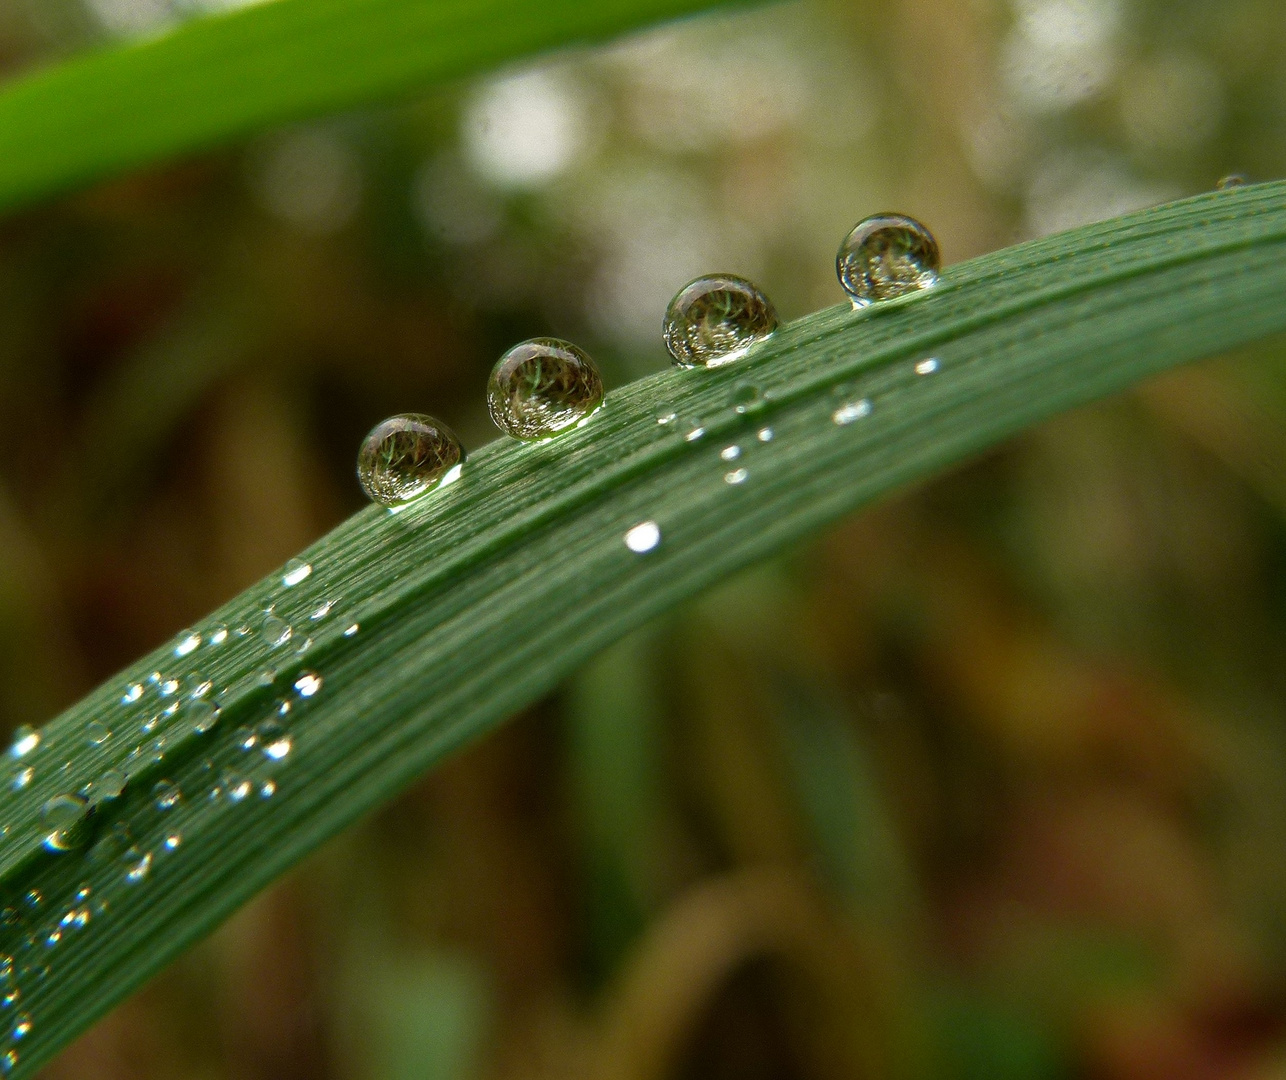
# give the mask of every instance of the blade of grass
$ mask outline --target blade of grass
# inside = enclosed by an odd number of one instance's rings
[[[0,91],[0,211],[149,163],[195,152],[262,128],[407,93],[424,85],[481,70],[544,49],[594,41],[652,22],[727,4],[732,0],[542,0],[538,3],[514,3],[509,0],[277,0],[269,4],[194,21],[154,41],[94,53],[16,80]]]
[[[786,326],[743,361],[718,371],[668,371],[622,388],[588,426],[545,445],[495,441],[474,455],[459,481],[397,514],[370,507],[305,552],[310,574],[276,574],[54,720],[1,777],[0,953],[13,955],[12,981],[34,1026],[20,1039],[0,1040],[25,1075],[109,1007],[293,863],[454,749],[548,690],[594,652],[661,611],[883,494],[972,454],[1058,411],[1115,391],[1155,372],[1286,328],[1286,183],[1205,196],[996,253],[949,269],[933,291],[859,312],[833,307]],[[71,838],[84,846],[63,855],[44,850],[46,799],[85,791],[93,811]],[[626,548],[625,530],[647,519],[659,524],[661,544],[642,556]],[[221,704],[220,724],[204,735],[191,726],[205,699]],[[720,450],[736,442],[747,479],[730,484]],[[685,423],[657,424],[661,401],[705,430],[694,442]],[[835,422],[836,407],[861,400],[871,408],[852,424]],[[130,786],[118,799],[102,780],[108,769],[129,773]],[[182,790],[174,806],[151,790],[162,777]]]

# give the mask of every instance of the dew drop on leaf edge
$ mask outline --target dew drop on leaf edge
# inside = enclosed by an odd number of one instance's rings
[[[700,277],[686,284],[669,303],[663,322],[663,339],[675,365],[683,368],[718,367],[738,360],[777,329],[779,322],[775,309],[768,297],[752,282],[734,275],[717,274]]]
[[[597,367],[587,353],[572,343],[554,338],[536,338],[516,344],[497,361],[488,380],[486,405],[496,427],[511,437],[526,441],[547,439],[584,423],[603,403],[603,383]]]
[[[461,441],[448,426],[430,415],[405,412],[378,423],[365,438],[358,453],[357,476],[363,491],[375,503],[392,508],[399,507],[439,486],[455,474],[466,457]]]
[[[886,213],[869,217],[858,223],[841,244],[836,261],[837,274],[841,285],[855,307],[862,307],[932,287],[937,282],[940,268],[940,254],[938,244],[929,230],[915,219],[903,215]]]

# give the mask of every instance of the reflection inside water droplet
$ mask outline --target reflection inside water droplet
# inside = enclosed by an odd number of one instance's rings
[[[663,323],[663,338],[676,366],[687,368],[721,366],[741,358],[756,344],[764,340],[777,329],[778,319],[775,309],[765,294],[750,281],[731,275],[713,275],[696,279],[684,287],[670,302]]]
[[[105,725],[98,721],[92,721],[86,725],[85,734],[87,742],[91,745],[100,746],[110,738],[111,732]]]
[[[649,520],[641,523],[628,530],[625,535],[625,543],[629,550],[639,554],[647,553],[657,548],[661,540],[661,531],[657,522]]]
[[[43,826],[47,831],[43,842],[46,849],[58,853],[63,853],[83,845],[88,839],[90,806],[87,799],[78,794],[64,793],[50,798],[44,805],[41,812]]]
[[[272,647],[278,647],[289,641],[293,633],[291,626],[278,616],[269,614],[264,619],[261,625],[261,629],[265,638]]]
[[[488,381],[487,404],[491,418],[498,428],[512,437],[524,440],[546,439],[579,425],[601,406],[603,395],[602,379],[593,361],[582,349],[568,342],[552,338],[536,338],[519,344],[507,351],[495,365]]]
[[[409,413],[392,417],[380,423],[368,434],[359,451],[357,470],[359,481],[365,493],[372,501],[391,508],[397,508],[443,484],[465,459],[463,447],[455,433],[443,423],[428,415]]]

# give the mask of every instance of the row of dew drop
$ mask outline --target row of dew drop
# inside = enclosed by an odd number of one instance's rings
[[[505,434],[522,441],[543,441],[588,423],[603,402],[603,381],[592,359],[575,344],[552,338],[537,338],[517,344],[503,355],[492,370],[487,387],[487,407],[493,421]],[[753,283],[731,274],[698,277],[677,293],[664,315],[662,337],[675,365],[681,368],[719,368],[741,359],[778,329],[780,320],[770,299]],[[358,454],[357,477],[370,500],[395,510],[460,478],[466,455],[458,437],[443,422],[422,413],[397,415],[378,424],[365,439]],[[936,240],[924,225],[905,215],[887,213],[868,217],[852,229],[841,245],[836,260],[837,278],[856,309],[933,287],[938,279],[941,258]],[[724,483],[734,487],[745,484],[750,472],[740,460],[746,449],[734,443],[720,452]],[[625,533],[625,545],[638,555],[654,550],[661,542],[660,525],[648,520]],[[844,402],[834,414],[836,424],[847,424],[870,412],[870,402]],[[686,442],[697,442],[706,434],[703,424],[693,421],[681,431]],[[680,426],[677,414],[666,405],[657,410],[658,424]],[[732,402],[738,412],[747,412],[758,390],[742,387],[747,399]],[[765,426],[757,434],[758,443],[772,442],[774,432]]]

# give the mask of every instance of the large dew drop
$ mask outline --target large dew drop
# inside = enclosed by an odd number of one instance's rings
[[[465,453],[457,436],[444,424],[428,415],[407,413],[395,416],[381,422],[368,434],[359,451],[357,473],[362,488],[371,500],[386,506],[399,506],[439,485],[464,459]]]
[[[573,344],[553,338],[537,338],[516,345],[503,355],[494,367],[488,383],[487,404],[493,422],[505,433],[517,439],[538,440],[554,436],[584,421],[601,405],[603,394],[602,379],[593,361],[585,352]]]
[[[856,308],[932,287],[937,282],[940,265],[940,255],[937,242],[927,228],[910,217],[894,214],[881,214],[862,220],[848,235],[839,249],[836,265],[839,281]]]
[[[696,279],[684,287],[672,300],[664,318],[663,337],[675,365],[684,368],[723,366],[742,357],[755,345],[773,333],[779,324],[775,309],[765,294],[749,281],[730,275],[713,275]]]

